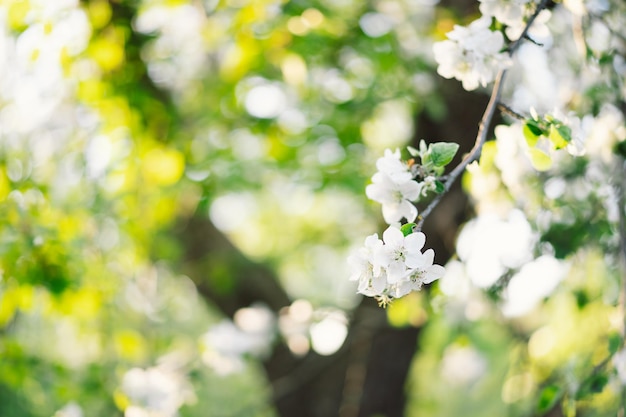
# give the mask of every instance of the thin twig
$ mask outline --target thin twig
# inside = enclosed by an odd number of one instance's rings
[[[506,105],[502,103],[498,103],[498,108],[501,112],[510,116],[518,120],[526,120],[526,117],[516,112],[512,109]]]
[[[434,198],[422,212],[416,225],[416,231],[421,229],[426,218],[438,204],[444,195],[448,192],[458,176],[466,169],[467,165],[476,160],[479,159],[482,148],[487,138],[488,127],[495,113],[499,99],[506,70],[503,69],[497,74],[491,96],[485,111],[481,120],[476,140],[474,146],[470,152],[450,173],[447,180],[444,185],[444,190]]]
[[[439,203],[444,195],[449,191],[458,176],[465,171],[466,167],[471,163],[479,159],[483,146],[487,139],[488,129],[496,110],[502,90],[503,83],[507,69],[501,69],[496,76],[490,98],[480,123],[474,146],[461,162],[450,173],[447,180],[444,185],[444,190],[434,198],[422,212],[415,228],[418,232],[422,227],[425,220],[428,216]],[[511,57],[520,46],[522,41],[526,38],[529,30],[535,20],[541,11],[547,7],[551,0],[542,0],[528,20],[524,29],[519,38],[511,44],[507,51]]]

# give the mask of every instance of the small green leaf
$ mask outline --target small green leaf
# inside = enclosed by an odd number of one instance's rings
[[[427,153],[427,146],[424,140],[422,139],[419,144],[419,151],[422,156]]]
[[[614,60],[615,57],[613,53],[607,52],[603,52],[600,56],[598,60],[599,64],[602,65],[612,64]]]
[[[549,170],[552,166],[552,161],[549,155],[540,150],[536,148],[530,148],[529,151],[531,162],[534,168],[540,171],[545,171]]]
[[[613,152],[619,155],[623,158],[626,158],[626,141],[621,141],[616,144],[613,150]]]
[[[607,374],[602,372],[592,374],[585,380],[582,383],[576,394],[576,398],[580,400],[595,394],[601,393],[609,381],[609,378]]]
[[[552,124],[550,127],[550,132],[548,137],[555,147],[555,149],[561,149],[565,147],[571,140],[571,129],[567,126],[560,124]]]
[[[530,119],[528,120],[527,120],[524,126],[530,130],[535,136],[540,136],[544,134],[545,134],[545,129],[540,125],[538,121]]]
[[[537,142],[539,137],[544,133],[535,122],[531,120],[524,124],[523,129],[523,134],[529,146],[531,147],[535,146]]]
[[[538,412],[543,413],[551,409],[559,399],[561,396],[562,392],[560,387],[556,385],[549,385],[542,390],[538,399],[537,408]]]
[[[582,309],[586,307],[590,301],[588,294],[583,290],[576,290],[578,291],[574,291],[574,294],[578,308],[582,310]]]
[[[458,151],[459,145],[455,143],[443,142],[439,142],[430,145],[429,148],[430,157],[433,164],[437,167],[444,167],[450,163]]]
[[[410,155],[414,157],[418,157],[420,154],[420,152],[415,148],[411,146],[407,146],[407,149]]]
[[[437,180],[435,182],[435,192],[439,194],[443,193],[445,190],[445,186],[441,181]]]
[[[432,173],[435,177],[439,177],[442,176],[445,170],[444,167],[432,167]]]
[[[609,379],[607,375],[603,373],[599,373],[590,377],[589,390],[592,393],[598,393],[602,392],[607,383],[608,383]]]
[[[608,338],[609,346],[609,351],[611,355],[613,355],[619,350],[622,345],[622,338],[620,334],[618,333],[611,333],[613,334],[609,334]]]
[[[413,233],[413,229],[416,224],[414,223],[409,223],[402,225],[400,229],[402,232],[404,236],[406,236]]]

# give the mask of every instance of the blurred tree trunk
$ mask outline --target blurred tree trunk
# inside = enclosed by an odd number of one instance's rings
[[[394,329],[387,324],[385,311],[377,306],[374,300],[365,298],[355,312],[346,342],[338,352],[329,356],[322,356],[312,351],[303,357],[295,357],[283,343],[278,344],[264,364],[268,379],[272,385],[274,405],[281,417],[297,417],[366,416],[381,412],[388,416],[402,416],[404,404],[404,384],[409,363],[415,352],[417,328]],[[237,310],[254,302],[263,302],[277,313],[284,307],[290,305],[290,300],[269,268],[251,261],[244,256],[204,217],[192,217],[184,229],[180,237],[185,246],[187,257],[182,270],[195,281],[199,292],[210,304],[214,305],[231,318]]]
[[[264,364],[268,379],[272,385],[274,405],[281,417],[363,417],[377,415],[399,417],[404,415],[405,401],[405,383],[412,359],[418,349],[419,328],[393,328],[387,323],[385,311],[377,306],[374,300],[365,298],[353,314],[348,337],[343,347],[333,355],[323,356],[311,352],[303,357],[295,357],[284,344],[278,344]],[[263,302],[277,313],[291,302],[270,268],[246,259],[203,215],[189,220],[179,236],[186,249],[185,272],[194,280],[200,293],[209,303],[218,307],[231,318],[237,310],[254,302]],[[461,144],[460,155],[471,148],[487,98],[483,95],[466,93],[454,82],[442,81],[441,90],[445,95],[448,113],[441,124],[422,113],[417,121],[416,141],[421,138],[431,141],[454,141]],[[425,223],[427,246],[435,249],[438,263],[444,264],[454,252],[454,242],[459,226],[471,212],[467,199],[457,183]]]
[[[377,306],[374,300],[365,297],[353,314],[348,336],[342,348],[331,356],[322,356],[312,352],[302,357],[295,357],[284,344],[278,344],[264,364],[268,380],[272,385],[274,406],[281,417],[363,417],[377,415],[399,417],[404,415],[405,403],[405,383],[412,359],[419,349],[418,338],[420,328],[393,328],[387,323],[385,311]],[[232,317],[237,310],[260,301],[277,313],[291,302],[272,270],[266,266],[251,261],[238,251],[210,222],[205,215],[197,215],[186,220],[176,236],[185,248],[183,271],[194,280],[200,293],[208,303],[220,309],[225,315]],[[481,114],[488,99],[483,95],[468,93],[461,89],[458,82],[439,79],[439,91],[443,94],[448,113],[441,121],[433,120],[424,112],[418,117],[415,144],[423,137],[426,141],[455,141],[461,145],[461,154],[471,148]],[[454,242],[459,224],[467,217],[469,211],[467,199],[457,183],[425,223],[424,231],[427,235],[427,246],[435,250],[437,263],[444,264],[454,251]],[[114,20],[126,25],[133,20],[136,10],[129,5],[113,2]],[[154,86],[143,68],[141,83],[168,105],[169,99]],[[135,48],[126,52],[132,54],[140,50],[145,39],[139,38],[127,43]],[[456,3],[471,4],[467,1],[450,0]]]

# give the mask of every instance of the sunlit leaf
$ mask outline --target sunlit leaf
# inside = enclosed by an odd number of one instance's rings
[[[400,228],[404,236],[406,236],[413,233],[413,230],[416,225],[415,223],[407,223],[403,225]]]
[[[567,145],[571,140],[571,129],[567,126],[559,124],[552,124],[550,127],[549,138],[552,143],[556,149],[561,149],[567,146]]]
[[[533,120],[528,120],[523,126],[523,133],[526,140],[529,146],[529,147],[533,147],[537,142],[539,138],[544,132],[537,123]]]
[[[528,151],[530,155],[530,159],[533,167],[539,171],[545,171],[549,170],[552,166],[552,161],[551,157],[544,152],[536,148],[529,148]]]
[[[456,154],[460,146],[457,143],[439,142],[438,143],[434,143],[429,146],[430,155],[430,159],[436,167],[444,167],[450,163]]]
[[[144,156],[143,160],[142,169],[144,176],[149,182],[160,185],[170,185],[176,183],[181,177],[184,171],[185,165],[184,156],[179,152],[170,148],[156,148],[151,150]]]
[[[556,403],[561,398],[562,392],[562,387],[555,385],[550,385],[542,389],[537,404],[537,412],[544,413],[552,409]]]
[[[611,333],[608,337],[609,351],[611,355],[614,355],[619,350],[622,345],[623,341],[623,337],[618,333]]]

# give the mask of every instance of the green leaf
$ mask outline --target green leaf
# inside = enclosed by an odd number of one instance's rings
[[[532,147],[529,151],[531,162],[534,168],[540,171],[545,171],[549,170],[552,166],[552,162],[551,157],[544,152],[540,150]]]
[[[571,129],[567,126],[560,124],[552,124],[550,127],[550,132],[548,137],[555,147],[555,149],[561,149],[565,147],[571,140]]]
[[[427,153],[427,146],[424,140],[422,139],[419,144],[419,152],[422,156]]]
[[[420,156],[420,152],[415,148],[411,146],[407,146],[407,149],[410,155],[414,157],[418,157]]]
[[[538,399],[537,408],[538,412],[543,413],[549,410],[554,406],[561,396],[562,392],[561,387],[554,385],[549,385],[542,390]]]
[[[445,190],[445,186],[443,183],[438,180],[436,180],[435,183],[435,192],[439,194],[443,193]]]
[[[432,167],[432,173],[435,177],[439,177],[442,176],[445,170],[444,167]]]
[[[433,164],[437,167],[444,167],[450,163],[458,151],[459,145],[455,143],[445,142],[439,142],[430,145],[429,148],[430,158]]]
[[[524,126],[531,131],[533,135],[538,136],[544,135],[545,133],[545,129],[540,125],[538,121],[530,119],[531,120],[527,120]]]
[[[626,158],[626,141],[621,141],[616,144],[613,150],[613,152],[619,155],[623,158]]]
[[[584,308],[588,305],[590,301],[589,296],[586,291],[582,290],[577,290],[572,294],[574,294],[578,308],[582,310]]]
[[[622,338],[620,334],[618,333],[611,333],[613,334],[609,334],[608,338],[609,346],[609,351],[611,355],[613,355],[619,350],[622,345]]]
[[[605,52],[600,55],[598,62],[601,66],[602,65],[612,64],[614,60],[615,56],[614,55],[616,54],[609,52]]]
[[[402,225],[400,229],[402,232],[404,236],[406,236],[413,233],[413,229],[416,224],[414,223],[409,223]]]
[[[525,123],[523,127],[523,133],[526,140],[529,146],[532,147],[537,143],[539,137],[543,134],[543,130],[538,126],[536,122],[530,120]]]
[[[602,372],[592,374],[585,380],[582,383],[576,394],[576,398],[580,400],[595,394],[601,393],[609,381],[609,376],[603,372]]]

